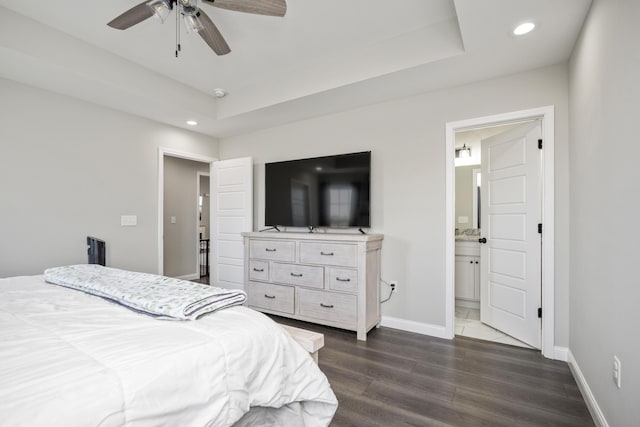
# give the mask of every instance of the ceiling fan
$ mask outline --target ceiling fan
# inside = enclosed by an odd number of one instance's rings
[[[176,17],[177,28],[176,33],[176,58],[180,50],[179,35],[180,16],[182,16],[187,30],[197,32],[202,38],[217,55],[225,55],[231,51],[226,41],[214,23],[198,4],[200,0],[146,0],[123,13],[111,21],[107,25],[116,29],[125,30],[151,17],[163,22],[174,8],[177,8]],[[284,17],[287,8],[285,0],[203,0],[205,4],[209,4],[216,7],[229,10],[262,15]]]

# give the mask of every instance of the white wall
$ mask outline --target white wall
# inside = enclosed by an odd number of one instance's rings
[[[175,128],[42,90],[0,79],[0,277],[19,275],[41,274],[46,267],[75,263],[87,263],[86,236],[91,235],[107,241],[107,265],[128,269],[150,272],[157,272],[157,168],[158,146],[193,152],[213,157],[217,157],[217,141],[209,137]],[[124,214],[138,215],[138,227],[120,227],[120,217]]]
[[[640,2],[633,0],[595,0],[570,61],[571,138],[570,142],[571,226],[570,349],[609,425],[614,426],[638,425],[640,416],[640,340],[638,336],[640,293],[637,270],[640,252],[633,220],[640,210],[640,171],[637,164],[640,153],[637,128],[640,115],[640,25]],[[617,389],[612,379],[613,355],[618,355],[622,363],[622,389]]]
[[[198,172],[209,173],[209,164],[164,155],[164,219],[163,230],[164,234],[163,269],[163,274],[172,277],[178,277],[190,275],[199,275],[199,266],[198,257],[199,247],[198,194],[197,190]],[[176,218],[175,223],[171,223],[171,216]]]
[[[226,159],[251,155],[255,163],[255,223],[259,229],[264,225],[264,163],[274,161],[368,150],[372,150],[372,229],[385,234],[382,259],[382,276],[387,280],[399,280],[399,291],[383,308],[383,315],[443,326],[445,322],[445,270],[445,123],[465,119],[548,105],[556,105],[556,339],[556,345],[566,346],[568,342],[568,122],[568,72],[566,64],[445,90],[437,91],[269,129],[220,141],[220,157]]]

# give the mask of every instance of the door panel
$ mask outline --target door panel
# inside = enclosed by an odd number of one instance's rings
[[[526,177],[522,176],[517,176],[501,179],[497,179],[487,182],[488,200],[491,206],[502,205],[512,205],[526,202]]]
[[[509,314],[525,319],[526,314],[525,310],[526,298],[526,294],[523,290],[492,281],[489,285],[489,302],[495,309],[505,311]]]
[[[495,172],[506,169],[519,166],[526,164],[526,139],[523,137],[517,137],[488,147],[486,156],[481,158],[488,163],[488,172]]]
[[[487,238],[487,243],[481,246],[481,321],[510,335],[536,348],[540,348],[540,321],[536,314],[541,302],[541,240],[536,228],[541,216],[541,155],[537,145],[541,134],[541,121],[534,121],[482,141],[482,191],[487,193],[481,197],[482,235]]]
[[[242,232],[253,231],[253,194],[252,190],[253,182],[252,172],[253,168],[251,158],[241,158],[216,162],[213,165],[211,201],[213,216],[213,221],[211,227],[211,235],[213,243],[211,270],[211,284],[216,286],[242,289],[244,285],[244,256]]]
[[[522,241],[526,240],[526,215],[520,214],[495,214],[490,216],[488,226],[491,238],[505,240]]]
[[[526,253],[520,251],[516,251],[493,248],[489,247],[487,252],[488,254],[489,273],[494,275],[511,277],[522,280],[526,279]]]

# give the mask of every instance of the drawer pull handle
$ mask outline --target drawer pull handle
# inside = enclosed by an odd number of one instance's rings
[[[301,273],[298,274],[294,273],[290,273],[291,276],[296,277],[301,277],[304,275]]]
[[[350,282],[350,278],[343,279],[339,277],[336,277],[336,280],[342,282]]]
[[[275,299],[276,297],[277,296],[273,295],[264,294],[264,297],[270,299]]]
[[[272,249],[268,248],[265,248],[265,251],[270,252],[276,252],[277,250],[276,248]]]
[[[334,308],[334,305],[326,305],[322,303],[320,303],[321,306],[325,308]]]
[[[259,269],[257,268],[253,268],[253,271],[258,272],[264,272],[264,268]]]
[[[335,254],[332,252],[325,252],[321,251],[321,253],[320,251],[321,255],[326,256],[332,256]]]

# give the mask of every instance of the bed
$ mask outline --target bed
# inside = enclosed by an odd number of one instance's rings
[[[46,283],[41,275],[0,279],[0,421],[7,426],[194,426],[325,426],[329,424],[337,407],[337,401],[327,380],[307,352],[278,325],[262,314],[240,305],[213,312],[194,321],[157,320],[92,295]]]

